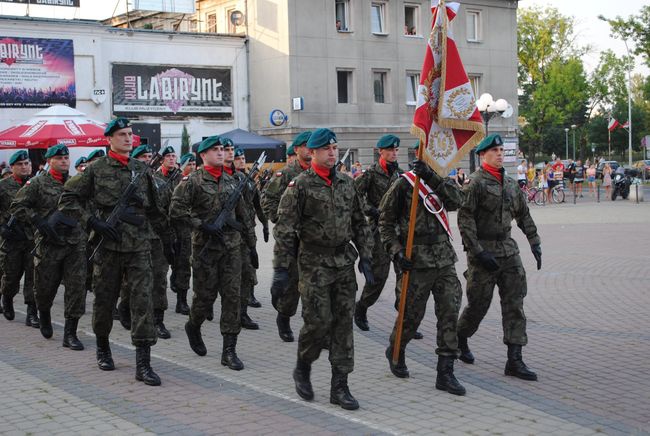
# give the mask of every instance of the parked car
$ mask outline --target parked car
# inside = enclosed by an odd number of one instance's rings
[[[603,162],[598,164],[596,171],[596,178],[601,180],[603,176],[602,172],[605,165],[605,164],[609,164],[613,172],[620,166],[618,162],[616,161],[605,161]]]
[[[650,159],[645,159],[647,160],[642,160],[636,161],[633,165],[633,167],[639,170],[640,177],[643,173],[643,169],[645,172],[645,177],[646,179],[650,179]]]

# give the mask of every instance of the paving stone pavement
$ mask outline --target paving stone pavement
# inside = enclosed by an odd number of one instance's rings
[[[272,274],[271,266],[272,244],[259,243],[261,266],[256,294],[264,307],[248,311],[261,326],[260,331],[242,331],[237,350],[247,368],[234,372],[220,365],[221,339],[217,322],[208,322],[202,328],[209,355],[200,358],[190,350],[183,328],[186,317],[167,311],[165,323],[172,333],[171,340],[160,340],[152,350],[152,365],[164,381],[162,387],[148,387],[134,380],[135,358],[128,333],[116,321],[111,338],[117,370],[109,373],[97,370],[90,312],[79,322],[86,351],[75,352],[61,347],[63,312],[61,291],[52,310],[56,325],[53,340],[44,340],[38,330],[24,326],[24,308],[21,297],[16,298],[17,319],[10,323],[0,316],[0,379],[2,383],[0,434],[100,433],[121,434],[155,433],[160,434],[471,434],[650,434],[650,365],[647,358],[650,346],[648,265],[650,241],[650,203],[581,201],[576,204],[531,206],[543,241],[544,265],[541,271],[534,270],[534,260],[520,231],[513,228],[528,274],[528,294],[525,305],[528,322],[529,344],[524,350],[525,362],[539,374],[539,382],[527,382],[503,376],[506,350],[502,342],[499,304],[497,298],[478,332],[469,342],[477,358],[475,366],[456,362],[458,379],[468,388],[466,397],[457,397],[435,390],[435,317],[431,306],[420,329],[426,338],[409,344],[406,357],[412,378],[403,380],[391,376],[383,353],[395,318],[392,275],[379,302],[369,310],[370,332],[362,332],[355,328],[355,370],[350,377],[351,390],[361,404],[361,410],[348,412],[328,403],[330,367],[325,351],[312,370],[316,399],[305,403],[295,393],[291,376],[296,354],[296,343],[285,344],[278,338],[268,292]],[[466,264],[456,227],[454,244],[460,256],[457,271],[462,274]],[[299,317],[292,320],[296,336],[301,323]],[[92,308],[92,295],[88,295],[87,308]],[[176,297],[169,291],[170,308]]]

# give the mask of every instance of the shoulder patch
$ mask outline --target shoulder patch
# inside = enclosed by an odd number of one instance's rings
[[[279,172],[276,172],[275,176],[278,177],[282,176],[282,172],[281,171],[277,171]]]
[[[189,176],[187,175],[183,177],[182,180],[184,181],[189,180]]]
[[[30,185],[31,183],[31,181],[29,180],[27,181],[26,181],[25,185]]]
[[[289,188],[294,186],[295,185],[295,181],[293,180],[291,180],[288,185]]]

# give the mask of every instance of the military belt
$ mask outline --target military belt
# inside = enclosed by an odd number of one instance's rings
[[[300,251],[309,251],[313,253],[327,255],[335,255],[344,254],[349,244],[348,243],[333,247],[322,246],[311,243],[300,243]]]
[[[510,232],[500,232],[502,233],[490,234],[485,234],[479,233],[478,235],[478,239],[480,240],[491,241],[502,241],[506,240],[510,238]]]
[[[414,245],[429,245],[441,242],[444,242],[449,240],[448,234],[430,234],[432,235],[415,236],[413,242]]]

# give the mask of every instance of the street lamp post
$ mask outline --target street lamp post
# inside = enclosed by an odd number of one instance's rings
[[[627,63],[628,83],[628,146],[629,162],[628,162],[630,169],[632,166],[632,113],[631,94],[632,90],[631,86],[631,71],[629,62]],[[629,59],[630,55],[629,50],[626,39],[623,39]]]
[[[492,95],[488,93],[483,93],[476,103],[478,109],[481,115],[484,125],[486,137],[488,134],[488,125],[490,120],[496,116],[503,116],[508,108],[508,102],[504,99],[499,99],[494,102]],[[476,161],[475,152],[473,149],[470,153],[470,173],[474,172],[476,167]]]
[[[577,125],[573,124],[571,127],[573,135],[573,159],[575,162],[575,131],[577,127]]]
[[[568,136],[569,128],[565,128],[565,159],[569,160],[568,159]]]

